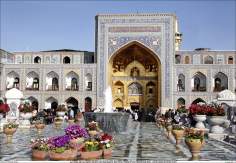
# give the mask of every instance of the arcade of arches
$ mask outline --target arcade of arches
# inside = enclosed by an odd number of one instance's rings
[[[109,67],[108,72],[109,76],[108,78],[109,84],[112,88],[113,104],[113,108],[148,108],[153,108],[161,105],[161,100],[161,78],[160,74],[161,70],[160,62],[157,56],[149,49],[143,45],[137,42],[132,42],[119,50],[110,58],[109,63]]]

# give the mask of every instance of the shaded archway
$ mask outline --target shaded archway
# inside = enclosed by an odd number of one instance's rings
[[[181,97],[177,100],[177,108],[180,108],[181,106],[185,106],[185,99]]]
[[[38,56],[37,55],[34,59],[34,63],[38,63],[37,64],[41,63],[41,58]]]
[[[178,77],[177,87],[177,91],[181,92],[185,91],[185,76],[183,74],[179,74]]]
[[[20,85],[20,79],[19,74],[14,71],[11,71],[11,72],[7,74],[6,82],[6,86],[7,90],[12,89],[10,88],[15,88],[19,89]]]
[[[89,73],[88,72],[85,76],[85,85],[86,91],[92,91],[92,75]]]
[[[77,91],[79,88],[79,78],[78,74],[72,71],[70,72],[66,75],[65,82],[65,88],[66,90]]]
[[[30,102],[34,110],[40,111],[38,109],[38,101],[35,97],[31,96],[27,98]]]
[[[195,99],[192,103],[192,104],[205,103],[206,103],[203,99],[199,98]]]
[[[76,113],[77,115],[78,109],[78,100],[73,97],[69,97],[65,102],[66,102],[68,109],[72,109],[75,117]]]
[[[26,90],[39,90],[39,77],[38,73],[37,73],[33,71],[32,71],[28,73],[26,77]]]
[[[67,56],[63,58],[63,64],[70,64],[71,60],[70,57]]]
[[[206,56],[204,59],[204,64],[213,64],[213,57],[209,56]]]
[[[214,92],[218,92],[222,91],[226,89],[228,89],[228,76],[225,74],[221,72],[218,72],[214,77]]]
[[[90,97],[86,97],[85,100],[85,112],[91,112],[92,110],[92,99]]]
[[[197,72],[193,77],[192,80],[192,91],[206,91],[206,76],[202,73],[201,72]]]
[[[136,41],[134,41],[125,45],[119,49],[111,56],[109,60],[108,75],[108,85],[112,86],[113,97],[116,96],[117,88],[116,82],[119,81],[124,84],[124,95],[122,99],[124,103],[124,108],[130,108],[131,103],[139,103],[141,107],[146,108],[146,103],[145,99],[147,98],[148,94],[146,94],[146,84],[150,81],[154,82],[155,87],[155,91],[153,90],[155,98],[155,107],[160,106],[161,104],[161,63],[156,53],[155,53],[150,49],[141,43]],[[134,88],[140,88],[136,94],[131,92],[133,90],[138,90]],[[132,98],[128,95],[132,94]]]
[[[53,97],[50,97],[46,99],[45,104],[45,109],[51,109],[55,110],[57,108],[58,104],[58,100],[57,99]]]
[[[59,89],[59,76],[56,72],[52,71],[48,73],[46,77],[46,90],[53,91],[58,91]]]

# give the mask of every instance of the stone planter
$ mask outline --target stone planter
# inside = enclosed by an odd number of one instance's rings
[[[224,132],[224,128],[219,125],[222,125],[225,121],[226,120],[224,116],[210,116],[208,119],[210,123],[211,127],[210,132],[216,134],[222,134]]]
[[[98,150],[100,151],[96,151],[82,152],[81,150],[80,155],[81,153],[81,159],[88,160],[94,159],[98,159],[102,156],[103,152],[103,150]]]
[[[99,133],[95,130],[89,130],[88,132],[91,137],[93,137],[97,135]]]
[[[180,151],[179,146],[180,143],[182,138],[183,138],[184,134],[185,131],[183,130],[172,130],[172,134],[173,134],[176,140],[176,153],[178,153]]]
[[[46,160],[47,156],[48,156],[48,152],[47,151],[43,151],[32,149],[32,158],[38,160]]]
[[[20,127],[25,128],[30,128],[30,123],[29,119],[33,116],[32,112],[27,112],[25,113],[21,112],[20,115],[23,119],[22,123],[21,121]]]
[[[77,150],[71,149],[67,150],[66,150],[62,153],[58,153],[51,151],[49,151],[49,156],[50,160],[58,161],[67,160],[76,160],[77,158]]]
[[[43,129],[45,128],[45,124],[35,124],[35,129],[36,127],[37,131],[39,134],[42,133]]]
[[[166,125],[167,133],[168,138],[170,138],[170,137],[172,130],[172,125],[168,125],[167,127]]]
[[[205,129],[205,126],[203,122],[206,120],[206,115],[195,115],[194,118],[195,121],[197,121],[197,123],[195,127],[201,129]]]
[[[65,112],[63,111],[58,111],[56,112],[57,116],[62,117],[63,117],[65,116]]]
[[[74,119],[68,119],[68,121],[69,125],[75,124],[74,123]]]
[[[14,133],[16,132],[17,128],[4,128],[3,133],[4,131],[4,135],[5,133],[7,137],[7,143],[12,143],[12,138]]]
[[[204,144],[204,139],[202,142],[201,139],[185,139],[185,141],[192,155],[191,161],[192,160],[199,160],[199,157],[200,151]]]
[[[60,129],[63,122],[61,121],[54,121],[54,122],[56,129]]]

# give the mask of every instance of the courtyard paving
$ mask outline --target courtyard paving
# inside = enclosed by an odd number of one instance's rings
[[[131,160],[135,161],[140,160],[163,160],[167,161],[180,160],[189,160],[191,154],[188,149],[184,142],[181,143],[181,152],[177,154],[175,152],[175,142],[173,137],[168,139],[165,132],[161,129],[156,127],[154,123],[146,122],[134,122],[133,123],[131,119],[128,124],[128,131],[123,133],[117,134],[115,136],[115,141],[116,145],[114,148],[112,157],[108,160]],[[30,139],[37,137],[37,133],[35,129],[18,129],[14,137],[12,144],[5,144],[5,135],[0,134],[0,161],[19,160],[17,161],[24,160],[28,161],[32,160],[31,156],[30,143]],[[236,148],[235,146],[211,139],[207,139],[206,143],[201,152],[201,160],[236,160]],[[53,125],[48,125],[43,133],[43,136],[50,137],[50,136],[63,135],[64,133],[64,129],[67,124],[64,124],[62,129],[58,130],[54,129]]]

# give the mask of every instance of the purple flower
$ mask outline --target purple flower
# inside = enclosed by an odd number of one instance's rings
[[[67,134],[70,138],[71,139],[77,139],[75,138],[81,137],[88,138],[89,136],[87,130],[84,128],[82,128],[78,125],[72,125],[70,126],[65,129],[66,136]]]
[[[63,147],[67,145],[68,143],[69,145],[70,137],[68,135],[64,135],[62,136],[54,137],[49,140],[49,142],[50,146],[55,147]]]

